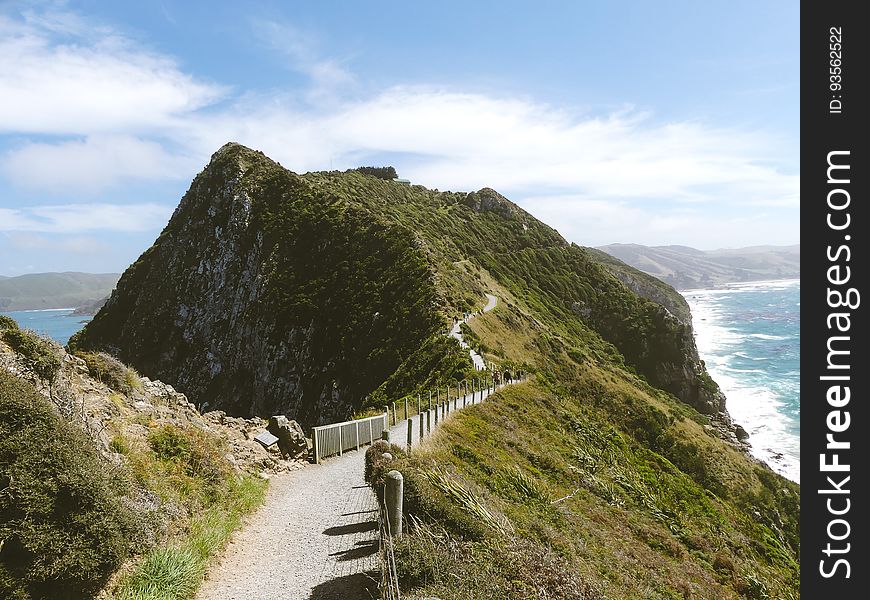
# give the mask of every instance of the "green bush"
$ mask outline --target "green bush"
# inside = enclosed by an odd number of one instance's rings
[[[76,356],[84,360],[91,376],[117,391],[128,395],[142,386],[137,373],[107,353],[101,352],[77,352]]]
[[[16,328],[3,330],[2,335],[3,340],[19,354],[28,368],[41,378],[49,382],[53,381],[61,367],[61,354],[55,344],[33,332]]]
[[[17,322],[13,318],[6,315],[0,314],[0,331],[10,329],[15,330],[19,329]]]
[[[202,480],[208,484],[217,485],[230,476],[230,465],[222,457],[223,449],[218,439],[192,427],[183,428],[169,424],[161,427],[149,433],[148,438],[149,443],[156,456],[162,460],[174,463],[188,475]]]
[[[61,419],[48,401],[37,393],[28,383],[5,372],[0,372],[0,520],[0,597],[21,599],[40,598],[92,598],[116,569],[130,556],[141,531],[135,515],[122,499],[128,491],[127,482],[100,457],[92,442],[83,431]]]

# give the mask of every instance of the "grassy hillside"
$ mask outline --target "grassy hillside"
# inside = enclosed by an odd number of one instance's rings
[[[568,243],[555,231],[491,189],[466,194],[429,190],[420,186],[404,186],[354,172],[305,174],[302,179],[329,196],[345,200],[414,231],[434,268],[446,315],[481,307],[484,289],[495,289],[508,304],[515,303],[524,317],[547,324],[547,335],[571,338],[576,354],[611,356],[646,377],[652,384],[672,392],[686,402],[709,413],[718,411],[717,387],[711,383],[698,359],[688,322],[670,318],[661,305],[638,296],[617,279],[603,263],[596,252]]]
[[[400,550],[402,585],[413,597],[586,598],[790,598],[798,595],[799,487],[754,461],[722,435],[710,418],[673,396],[657,377],[661,363],[685,361],[689,350],[684,339],[689,314],[676,291],[620,262],[565,242],[558,234],[491,190],[465,195],[401,186],[352,173],[314,173],[303,177],[328,193],[356,202],[416,230],[434,265],[448,312],[481,306],[483,289],[501,297],[499,308],[470,322],[467,337],[491,360],[503,365],[521,365],[537,374],[534,382],[502,392],[493,402],[458,414],[435,436],[428,447],[399,463],[409,489],[406,506],[412,532]],[[628,276],[678,316],[671,322],[657,304],[638,297],[620,281]],[[481,521],[480,507],[509,525],[509,532]],[[694,373],[704,385],[716,386],[701,368]],[[455,490],[450,481],[471,492],[474,502]]]
[[[400,581],[408,599],[436,596],[445,600],[484,597],[520,600],[533,597],[584,599],[615,598],[798,598],[798,488],[705,434],[697,415],[686,415],[683,408],[651,390],[643,391],[625,374],[596,366],[579,367],[571,382],[523,384],[503,391],[488,402],[453,415],[422,450],[389,465],[405,474],[406,512],[411,531],[397,546]]]
[[[0,597],[17,600],[110,598],[116,600],[183,600],[193,597],[213,556],[223,548],[244,514],[261,504],[267,482],[254,474],[267,466],[267,452],[251,441],[254,449],[247,451],[234,441],[243,435],[238,423],[228,427],[204,419],[179,395],[154,382],[146,382],[133,371],[106,355],[70,356],[54,343],[17,327],[12,320],[0,314]]]
[[[10,311],[76,307],[106,296],[110,293],[119,278],[119,274],[97,274],[69,272],[65,273],[46,273],[30,274],[0,279],[0,311]]]

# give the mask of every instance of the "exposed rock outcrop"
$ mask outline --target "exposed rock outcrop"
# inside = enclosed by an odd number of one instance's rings
[[[219,409],[240,416],[285,414],[307,425],[343,419],[438,327],[431,275],[410,231],[380,220],[347,202],[315,191],[300,178],[259,153],[235,144],[226,144],[195,179],[159,238],[124,274],[108,302],[72,345],[108,350],[143,373],[168,381],[188,394],[202,410]]]
[[[270,417],[268,424],[268,431],[278,438],[278,445],[283,455],[297,459],[303,459],[308,457],[309,451],[309,445],[303,430],[297,422],[282,415]]]

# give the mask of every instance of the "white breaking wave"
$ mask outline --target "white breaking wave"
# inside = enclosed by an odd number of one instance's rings
[[[761,334],[745,334],[726,325],[729,320],[721,303],[735,292],[786,288],[800,282],[796,281],[756,282],[731,286],[726,290],[691,290],[683,293],[692,311],[696,342],[699,353],[710,373],[727,397],[727,408],[736,423],[740,424],[749,432],[752,454],[770,465],[774,470],[796,482],[800,482],[800,440],[790,429],[791,424],[785,413],[787,408],[774,390],[744,380],[741,375],[768,373],[760,369],[740,369],[730,363],[735,359],[766,360],[771,357],[756,357],[747,355],[742,346],[747,336],[766,341],[786,340],[790,337]]]

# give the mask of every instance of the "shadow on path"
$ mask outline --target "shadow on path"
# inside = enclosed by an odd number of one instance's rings
[[[371,540],[367,541],[357,542],[355,548],[350,549],[335,553],[330,554],[330,556],[335,556],[337,560],[341,562],[360,559],[371,556],[379,551],[379,540]]]
[[[364,521],[366,522],[361,522],[327,528],[323,532],[323,534],[332,536],[347,535],[357,533],[362,533],[375,530],[378,526],[377,521]]]
[[[369,572],[343,576],[317,585],[313,590],[308,600],[371,600],[378,597],[377,572]]]

